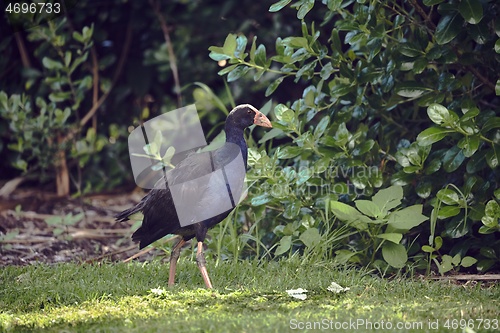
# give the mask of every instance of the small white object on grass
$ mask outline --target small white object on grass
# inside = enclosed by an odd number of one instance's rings
[[[167,294],[167,291],[165,289],[161,288],[153,288],[150,290],[150,294],[151,292],[152,294],[160,296],[164,294]]]
[[[348,287],[343,287],[338,284],[334,282],[332,282],[328,288],[327,286],[327,290],[331,291],[332,292],[337,294],[343,292],[345,292],[351,289]]]
[[[286,290],[289,296],[302,300],[305,300],[307,297],[306,292],[307,294],[308,290],[301,288],[296,289]]]

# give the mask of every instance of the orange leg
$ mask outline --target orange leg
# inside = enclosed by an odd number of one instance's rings
[[[206,262],[203,250],[203,242],[198,242],[198,245],[196,257],[197,264],[202,276],[206,286],[208,289],[212,289],[212,285],[206,268]]]
[[[170,259],[169,278],[168,282],[168,286],[173,286],[175,282],[175,278],[176,266],[180,253],[182,246],[187,242],[183,239],[181,239],[174,247],[172,250]]]

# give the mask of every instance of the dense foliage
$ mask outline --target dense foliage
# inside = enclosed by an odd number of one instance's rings
[[[214,136],[210,129],[213,125],[218,132],[226,114],[218,109],[226,109],[234,100],[248,102],[262,95],[243,84],[233,85],[229,96],[221,78],[216,75],[219,66],[208,58],[207,48],[222,38],[230,31],[241,31],[247,34],[254,34],[258,31],[267,36],[264,40],[271,42],[276,37],[274,33],[285,19],[281,16],[262,16],[262,9],[251,1],[228,1],[222,7],[218,1],[191,2],[181,1],[130,1],[115,0],[98,3],[67,1],[68,9],[64,14],[47,21],[43,15],[14,14],[6,15],[0,22],[0,92],[0,152],[4,157],[0,163],[2,178],[22,175],[27,179],[41,180],[52,191],[56,175],[69,178],[70,183],[62,193],[84,193],[112,188],[126,180],[132,181],[127,154],[127,127],[187,104],[195,102],[203,118],[206,132]],[[213,89],[218,95],[217,109],[214,105]],[[291,31],[292,24],[285,29]]]
[[[274,129],[264,134],[258,143],[249,138],[249,196],[232,220],[213,231],[214,241],[209,245],[217,250],[220,257],[293,255],[297,250],[306,257],[333,258],[338,262],[372,266],[382,271],[403,267],[436,268],[442,273],[458,267],[475,267],[480,273],[500,266],[500,175],[498,169],[500,150],[500,6],[496,1],[462,0],[388,0],[384,1],[322,0],[282,0],[268,7],[254,1],[198,2],[172,1],[159,7],[158,2],[116,1],[99,5],[77,3],[66,15],[14,35],[3,36],[0,46],[0,86],[0,152],[5,156],[0,167],[4,174],[36,178],[45,173],[57,181],[58,191],[66,194],[64,177],[72,179],[71,190],[80,193],[112,187],[130,178],[126,148],[127,126],[191,102],[196,102],[209,137],[216,136],[229,105],[237,102],[254,104],[272,117]]]
[[[244,35],[229,34],[221,47],[211,47],[210,57],[217,61],[225,60],[229,65],[218,73],[227,76],[229,82],[251,73],[255,81],[270,80],[265,94],[270,97],[283,82],[306,84],[300,97],[275,106],[276,128],[259,142],[277,148],[269,155],[262,149],[253,151],[250,160],[254,168],[250,178],[258,183],[261,193],[252,193],[250,200],[255,212],[265,205],[275,210],[272,215],[278,225],[273,232],[281,239],[275,255],[299,248],[320,247],[326,241],[322,235],[331,228],[329,210],[339,219],[333,228],[338,228],[347,224],[344,237],[336,235],[337,259],[386,269],[382,258],[393,267],[402,267],[406,264],[429,268],[433,261],[442,273],[458,266],[469,267],[473,265],[481,272],[500,262],[499,194],[500,116],[500,6],[494,1],[295,1],[290,7],[297,9],[297,17],[302,25],[301,33],[277,38],[272,53],[269,45],[258,44],[255,37],[249,41]],[[397,206],[403,195],[396,186],[373,195],[373,201],[355,200],[357,210],[341,203],[372,196],[377,190],[390,184],[404,186],[404,206],[423,205],[424,214],[431,217],[427,223],[419,217],[423,206],[412,206],[388,216],[388,210]],[[287,6],[291,1],[283,0],[271,5],[270,12],[290,10]],[[253,215],[258,220],[264,218],[263,214]]]

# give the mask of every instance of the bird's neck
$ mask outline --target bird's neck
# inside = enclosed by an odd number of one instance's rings
[[[227,125],[225,129],[226,133],[226,142],[236,144],[240,147],[243,159],[244,159],[245,169],[247,165],[247,158],[248,150],[246,142],[244,138],[244,130],[236,127],[228,128],[227,129]]]

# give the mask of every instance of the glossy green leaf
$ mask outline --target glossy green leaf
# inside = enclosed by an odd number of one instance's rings
[[[434,123],[439,125],[444,123],[448,119],[450,119],[450,113],[448,109],[443,106],[439,104],[431,104],[427,109],[427,113],[429,117]]]
[[[434,36],[436,40],[437,44],[442,45],[449,43],[451,41],[461,32],[463,20],[461,16],[456,12],[451,12],[453,13],[442,16],[436,28],[436,31]]]
[[[337,29],[332,29],[331,38],[331,40],[332,50],[342,53],[342,45],[340,40],[339,33]]]
[[[439,219],[443,219],[455,216],[459,214],[461,210],[461,208],[457,206],[444,206],[440,208],[437,214],[437,215]]]
[[[497,219],[497,220],[500,219],[500,205],[494,200],[490,200],[486,205],[485,209],[485,213],[486,215]]]
[[[233,64],[235,65],[231,65],[224,68],[218,72],[219,73],[217,74],[221,76],[226,74],[230,72],[236,68],[240,64]]]
[[[321,79],[326,80],[328,80],[330,77],[335,71],[335,70],[332,65],[331,62],[329,62],[321,69],[320,74]]]
[[[416,59],[413,65],[413,70],[412,68],[413,73],[417,74],[421,74],[428,65],[429,64],[428,60],[424,57],[423,57]]]
[[[397,50],[402,54],[406,56],[411,58],[419,56],[424,54],[420,47],[416,44],[407,42],[408,43],[404,43],[400,44]]]
[[[428,92],[432,91],[432,89],[417,82],[413,81],[408,81],[410,82],[405,82],[400,84],[396,86],[395,90],[396,94],[403,97],[410,98],[415,98],[419,97],[425,93]]]
[[[246,56],[245,51],[247,44],[247,37],[241,34],[236,38],[236,45],[237,43],[236,49],[234,53],[234,56],[239,59],[244,59]]]
[[[445,188],[440,190],[439,190],[436,195],[439,200],[440,200],[447,205],[451,205],[462,204],[462,201],[459,196],[458,193],[454,190],[450,188]]]
[[[489,28],[487,22],[483,21],[478,24],[474,25],[471,25],[469,29],[469,33],[472,38],[477,44],[481,44],[482,45],[487,43],[491,38],[491,32]]]
[[[299,213],[301,208],[301,203],[299,202],[301,201],[295,200],[284,205],[285,208],[282,216],[288,219],[292,219],[296,217]]]
[[[500,128],[500,117],[491,117],[484,125],[481,130],[481,133],[485,134],[486,133],[493,129],[497,129]]]
[[[50,70],[58,70],[63,68],[63,64],[61,62],[54,60],[51,59],[47,57],[45,57],[42,59],[42,63],[44,67]]]
[[[462,150],[457,146],[454,146],[444,155],[443,160],[443,167],[446,172],[452,172],[458,169],[465,159],[466,158],[464,155]]]
[[[299,8],[298,12],[297,13],[297,18],[301,20],[306,16],[309,11],[313,8],[315,0],[304,0]]]
[[[458,147],[461,148],[465,157],[471,157],[478,149],[480,144],[480,140],[479,136],[475,135],[473,136],[467,136],[461,139],[457,144]]]
[[[429,175],[434,173],[438,171],[441,167],[442,163],[440,159],[438,158],[434,158],[436,159],[431,160],[429,164],[426,167],[424,171],[426,175]]]
[[[481,255],[489,259],[496,259],[497,257],[496,253],[494,249],[490,247],[483,247],[485,246],[481,247],[480,252]]]
[[[422,168],[419,166],[407,166],[403,168],[403,170],[405,173],[412,174],[417,172]]]
[[[237,43],[236,41],[237,35],[233,34],[228,34],[228,35],[225,40],[223,47],[222,46],[223,53],[229,56],[234,56],[235,50],[236,52]]]
[[[478,0],[461,0],[458,7],[459,11],[462,16],[468,23],[472,24],[476,24],[480,22],[483,17],[483,8],[481,2]]]
[[[250,57],[250,61],[254,62],[256,49],[256,42],[257,38],[255,35],[254,38],[253,38],[249,54]]]
[[[278,78],[269,85],[265,92],[265,96],[267,97],[271,95],[277,88],[282,82],[285,77],[286,76],[283,76]]]
[[[312,170],[308,168],[303,168],[305,169],[300,170],[297,175],[297,185],[301,185],[303,184],[312,177],[313,173],[313,171]]]
[[[408,259],[407,253],[405,247],[400,244],[396,244],[392,242],[385,242],[382,248],[382,254],[385,261],[391,266],[395,268],[400,268],[404,267]]]
[[[496,169],[499,165],[499,163],[500,147],[494,144],[492,148],[487,150],[487,152],[485,156],[486,161],[488,165],[491,169]]]
[[[255,64],[258,66],[265,67],[263,68],[267,67],[266,64],[267,59],[266,56],[266,49],[264,45],[262,44],[260,44],[257,48],[256,52],[255,53]]]
[[[330,81],[329,85],[330,89],[330,94],[335,97],[341,97],[346,95],[354,90],[354,87],[350,80],[346,78],[335,78],[334,80]]]
[[[302,37],[288,37],[284,39],[283,40],[283,44],[290,47],[295,48],[307,48],[308,46],[308,42],[306,38]]]
[[[280,121],[284,123],[288,123],[292,121],[294,119],[295,115],[294,111],[282,104],[278,104],[275,108],[274,111],[276,118]]]
[[[271,201],[272,199],[272,198],[269,193],[263,193],[263,194],[256,196],[252,197],[251,200],[251,205],[254,206],[258,206],[263,205]]]
[[[288,146],[281,149],[277,152],[277,157],[280,159],[288,159],[293,158],[297,156],[302,152],[302,148],[300,147],[299,147]]]
[[[417,141],[419,145],[424,146],[428,146],[443,139],[445,137],[450,133],[453,133],[453,130],[443,128],[439,127],[430,127],[420,133],[417,137]]]
[[[336,140],[336,144],[339,146],[342,146],[346,144],[349,138],[349,133],[345,124],[346,123],[341,123],[335,133],[334,138]]]
[[[478,231],[479,234],[489,234],[497,232],[497,230],[486,226],[487,225],[484,225],[480,227]]]
[[[336,11],[341,8],[343,0],[327,0],[327,5],[329,10],[333,12]]]
[[[371,139],[366,141],[357,147],[352,151],[353,156],[360,156],[365,154],[371,151],[375,145],[375,141]]]
[[[432,189],[432,184],[431,182],[421,181],[417,186],[415,190],[418,196],[421,198],[425,199],[429,197],[431,193]]]
[[[270,6],[269,11],[270,12],[276,12],[280,10],[286,6],[292,1],[290,0],[283,0],[279,1]]]
[[[264,143],[276,137],[284,134],[283,130],[276,128],[274,128],[269,131],[268,130],[265,134],[258,142],[260,144]]]
[[[449,237],[454,239],[459,238],[460,238],[466,235],[471,231],[471,227],[469,222],[465,223],[464,224],[463,216],[459,215],[454,217],[449,221],[448,220],[445,224],[445,229],[442,234],[443,237]]]
[[[483,273],[487,272],[491,267],[497,263],[497,259],[493,260],[494,259],[483,259],[485,260],[481,260],[477,263],[476,268],[479,271],[477,272]]]
[[[325,131],[329,123],[330,119],[330,117],[328,116],[323,116],[320,121],[314,130],[314,137],[317,139],[321,137]]]
[[[466,168],[466,169],[469,174],[473,174],[487,167],[488,165],[486,162],[486,156],[487,150],[483,150],[478,152],[477,152],[471,157],[467,163]]]
[[[243,76],[248,72],[250,68],[246,66],[241,65],[237,67],[230,72],[229,72],[227,76],[227,80],[228,82],[232,82],[237,80]]]

